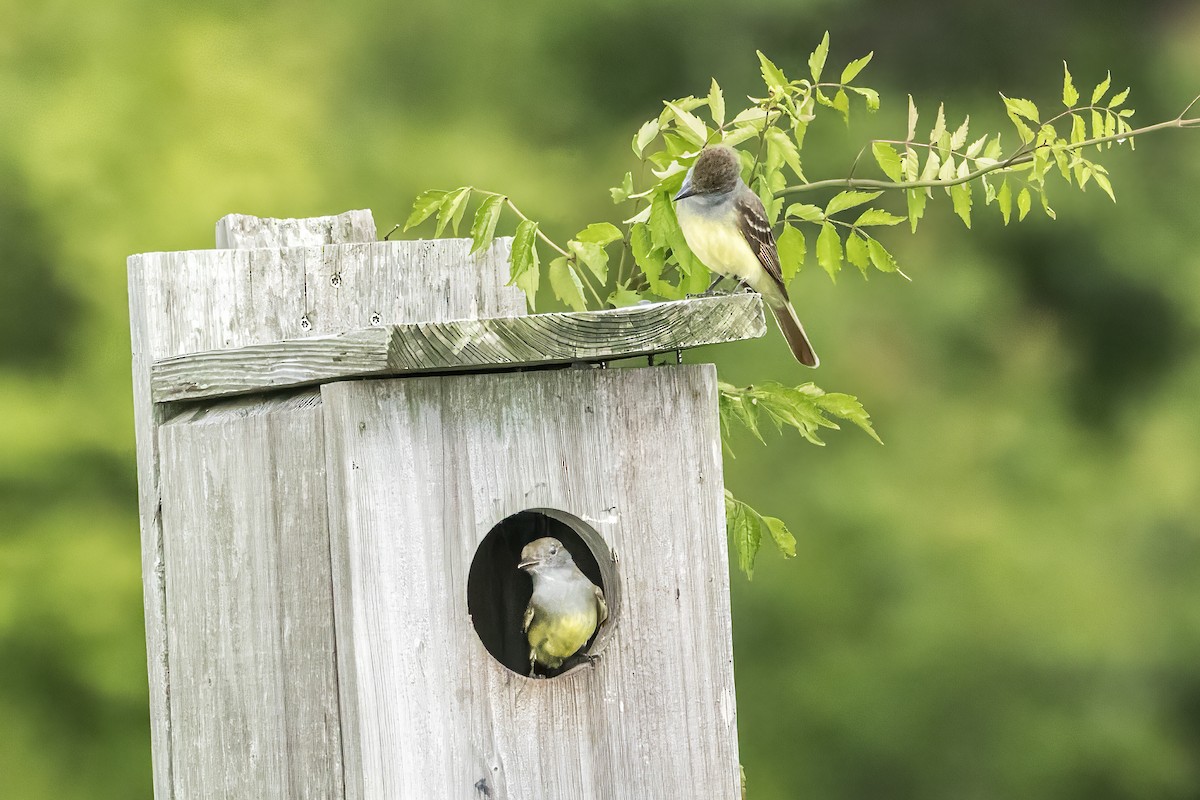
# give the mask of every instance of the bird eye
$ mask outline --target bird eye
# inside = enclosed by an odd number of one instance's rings
[[[549,552],[552,556],[553,555],[557,554],[558,550],[559,549],[555,546],[551,546]]]

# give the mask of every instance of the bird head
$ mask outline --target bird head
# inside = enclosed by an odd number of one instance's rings
[[[518,568],[528,572],[551,567],[571,565],[573,561],[569,552],[561,542],[551,537],[543,537],[530,543],[523,548]]]
[[[731,191],[736,187],[741,175],[741,161],[736,151],[726,145],[716,145],[704,149],[700,154],[689,171],[680,190],[673,200],[677,201],[687,197],[724,194]]]

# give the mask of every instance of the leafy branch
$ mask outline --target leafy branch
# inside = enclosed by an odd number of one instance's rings
[[[794,429],[809,442],[823,447],[819,433],[822,428],[836,430],[841,429],[834,418],[851,422],[882,444],[870,421],[869,415],[857,398],[847,394],[825,392],[810,382],[792,388],[773,381],[741,388],[719,381],[719,408],[723,448],[732,457],[731,432],[734,427],[746,428],[760,443],[765,444],[760,420],[764,418],[781,434],[785,427]],[[740,568],[750,578],[765,530],[786,559],[796,555],[796,540],[781,519],[762,515],[726,491],[726,513],[727,529],[738,554]]]
[[[847,261],[866,277],[873,271],[906,276],[878,232],[907,221],[913,234],[937,189],[949,196],[951,209],[969,229],[980,194],[985,207],[996,206],[1005,225],[1027,218],[1036,196],[1046,215],[1055,218],[1046,190],[1055,172],[1082,191],[1092,182],[1115,201],[1107,168],[1097,161],[1107,149],[1165,129],[1200,127],[1200,119],[1186,116],[1200,99],[1193,100],[1176,118],[1134,129],[1130,123],[1129,88],[1113,93],[1110,74],[1097,83],[1084,103],[1065,62],[1063,66],[1061,112],[1044,116],[1034,101],[1000,95],[1017,143],[1006,150],[997,131],[970,140],[970,117],[951,130],[940,104],[928,137],[917,137],[919,113],[910,95],[905,136],[867,141],[844,177],[808,181],[801,159],[807,129],[819,116],[837,115],[847,126],[859,101],[869,113],[880,108],[879,93],[856,82],[874,54],[849,61],[834,80],[827,72],[829,37],[827,33],[807,59],[808,77],[790,78],[762,52],[757,53],[765,91],[730,118],[721,86],[713,79],[706,95],[665,101],[659,114],[638,127],[630,145],[637,162],[610,191],[613,203],[626,209],[618,222],[592,222],[562,244],[551,238],[506,195],[469,186],[424,192],[417,197],[405,231],[435,217],[435,237],[449,229],[455,236],[473,198],[478,201],[470,232],[473,253],[490,246],[505,209],[515,218],[510,283],[524,290],[531,310],[536,308],[544,260],[549,287],[557,301],[574,310],[679,299],[705,290],[710,272],[691,252],[676,220],[673,199],[693,161],[706,146],[719,143],[739,149],[743,178],[762,200],[775,231],[783,280],[787,283],[812,259],[835,281]],[[721,384],[722,430],[735,418],[760,439],[759,410],[778,427],[790,426],[815,445],[821,428],[837,427],[832,418],[850,421],[877,438],[860,403],[849,395],[826,393],[811,384],[790,388],[768,383],[739,389]],[[784,525],[727,495],[727,521],[744,570],[749,576],[764,530],[789,555],[795,545]],[[785,202],[789,195],[834,192],[823,204]],[[884,177],[856,177],[860,164],[872,161]],[[877,202],[900,192],[904,208],[881,208]]]

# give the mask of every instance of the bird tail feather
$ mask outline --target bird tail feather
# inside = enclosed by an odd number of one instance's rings
[[[768,303],[779,327],[793,354],[798,362],[806,366],[816,368],[819,364],[819,359],[812,347],[803,327],[790,303],[786,299],[781,301]]]

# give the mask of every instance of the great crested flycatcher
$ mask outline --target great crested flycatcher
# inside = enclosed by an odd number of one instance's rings
[[[689,171],[679,192],[675,197],[677,218],[689,248],[711,270],[721,275],[737,277],[762,296],[771,310],[795,358],[808,367],[818,367],[819,361],[790,302],[783,279],[775,241],[762,202],[741,178],[741,162],[736,152],[728,146],[716,145],[702,151]]]
[[[557,669],[589,641],[597,629],[607,618],[608,612],[603,593],[575,564],[569,552],[559,540],[544,536],[523,547],[518,567],[532,576],[533,592],[524,616],[523,627],[530,646],[530,674],[534,675],[535,666],[540,663],[544,668]]]

